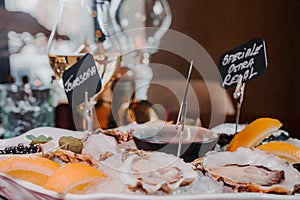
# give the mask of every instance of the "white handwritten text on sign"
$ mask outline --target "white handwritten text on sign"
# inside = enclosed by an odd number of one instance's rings
[[[222,86],[226,89],[237,84],[238,78],[241,73],[243,76],[243,82],[251,80],[263,74],[267,66],[266,54],[265,45],[264,41],[260,38],[255,38],[226,53],[221,56],[218,67],[222,78]]]
[[[80,59],[71,67],[64,72],[62,77],[64,85],[65,92],[67,96],[69,103],[72,107],[76,106],[84,102],[85,98],[85,92],[87,92],[89,97],[94,95],[101,90],[102,85],[100,77],[93,57],[91,54],[87,54]]]

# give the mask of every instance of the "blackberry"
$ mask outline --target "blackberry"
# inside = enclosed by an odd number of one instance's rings
[[[6,155],[7,154],[10,152],[10,147],[5,147],[4,151]]]
[[[20,143],[16,146],[8,146],[3,149],[4,150],[0,149],[0,154],[31,154],[41,152],[41,149],[39,145],[35,144],[31,144],[26,146],[22,143]]]
[[[17,147],[17,150],[20,152],[24,150],[24,144],[23,143],[19,143]]]

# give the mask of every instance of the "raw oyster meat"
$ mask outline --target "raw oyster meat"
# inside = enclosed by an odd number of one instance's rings
[[[87,154],[94,158],[94,159],[98,160],[103,157],[103,155],[111,154],[112,155],[116,154],[118,150],[117,144],[114,138],[103,134],[91,134],[84,143],[83,154]]]
[[[197,177],[197,173],[193,169],[191,163],[186,163],[181,159],[173,155],[160,152],[155,152],[137,151],[129,154],[123,163],[121,167],[121,181],[129,187],[133,191],[140,189],[144,190],[148,194],[153,194],[160,190],[169,193],[173,191],[179,187],[191,184],[195,179]]]
[[[250,192],[278,193],[283,194],[292,194],[300,188],[300,174],[294,167],[278,157],[267,153],[258,149],[252,149],[241,147],[234,152],[210,152],[203,158],[193,162],[196,168],[206,172],[219,181],[223,181],[225,185],[229,186],[236,191],[241,192],[245,191]]]

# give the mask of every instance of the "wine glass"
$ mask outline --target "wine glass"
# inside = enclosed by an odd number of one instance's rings
[[[118,39],[123,57],[122,58],[122,66],[127,68],[131,75],[131,79],[134,83],[135,87],[134,98],[132,103],[144,104],[147,99],[147,93],[153,74],[152,70],[149,65],[151,55],[158,51],[161,39],[168,29],[171,23],[172,19],[171,11],[167,0],[146,0],[142,1],[138,0],[112,0],[111,5],[112,24],[116,33],[115,35]],[[147,117],[148,113],[144,113],[145,116],[139,116],[142,118],[148,119],[152,117]],[[132,118],[138,118],[136,115]],[[128,77],[124,77],[124,79],[128,79]],[[129,106],[130,109],[133,106]],[[131,113],[135,113],[133,110]],[[123,118],[119,116],[118,118]]]
[[[148,54],[152,54],[157,52],[162,37],[168,29],[171,23],[172,19],[171,11],[167,0],[146,0],[142,1],[138,0],[112,0],[111,5],[111,13],[113,21],[112,22],[115,31],[118,35],[121,45],[122,51],[127,53],[133,51],[140,53]],[[146,60],[142,60],[141,59],[142,63],[147,63]],[[148,58],[150,56],[144,56],[144,58]]]
[[[59,88],[57,94],[65,97],[61,103],[67,103],[66,95],[64,94],[62,77],[65,71],[72,67],[78,60],[88,53],[92,54],[102,83],[102,89],[89,100],[92,104],[99,99],[102,93],[111,83],[119,67],[121,58],[117,52],[113,52],[113,43],[109,43],[109,35],[96,25],[103,24],[104,20],[99,14],[103,15],[103,8],[107,7],[107,4],[101,4],[101,1],[75,0],[56,0],[56,17],[48,42],[48,51],[49,61],[54,73],[54,82],[58,82]],[[86,108],[91,106],[81,106]],[[73,117],[74,115],[74,107],[73,109]],[[84,109],[82,113],[86,113]],[[81,94],[85,96],[87,94]]]
[[[88,51],[85,44],[87,36],[86,29],[92,24],[89,20],[88,14],[85,9],[82,9],[82,5],[80,0],[57,0],[56,3],[56,10],[57,14],[54,23],[48,42],[48,47],[47,47],[50,64],[54,72],[55,79],[61,79],[64,72],[66,70],[74,64],[76,63],[79,58],[83,57],[86,52]],[[69,21],[72,20],[72,23]]]
[[[61,81],[63,73],[73,65],[87,53],[91,53],[95,59],[99,74],[102,80],[102,85],[104,86],[100,92],[102,92],[106,86],[111,80],[119,65],[120,60],[118,52],[107,51],[111,49],[107,44],[108,38],[104,41],[99,40],[99,33],[95,24],[102,24],[102,18],[98,18],[96,11],[93,7],[93,2],[97,2],[99,1],[76,0],[57,0],[56,3],[57,13],[56,17],[48,42],[48,51],[49,61],[54,73],[55,79]]]

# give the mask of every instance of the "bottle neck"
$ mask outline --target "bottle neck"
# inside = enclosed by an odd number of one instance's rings
[[[109,38],[112,34],[112,26],[109,9],[110,5],[110,1],[108,0],[95,0],[94,3],[93,9],[95,13],[94,18],[95,32],[95,36],[96,42],[103,42]]]

